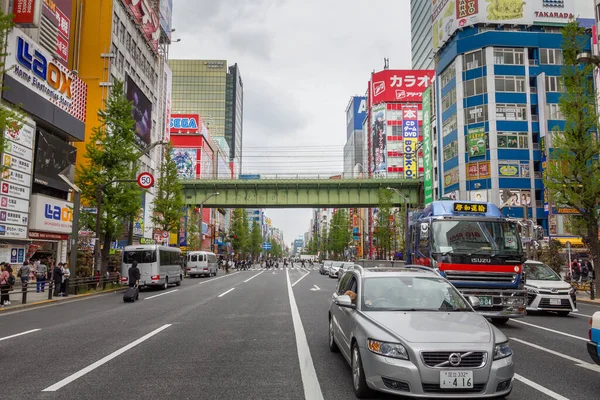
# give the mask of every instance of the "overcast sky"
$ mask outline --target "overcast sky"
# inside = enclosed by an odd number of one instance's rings
[[[411,65],[410,42],[410,0],[175,0],[173,6],[174,39],[180,38],[182,42],[171,44],[171,58],[206,59],[226,59],[229,64],[238,63],[244,84],[244,126],[243,133],[243,173],[308,173],[333,174],[342,172],[343,148],[346,141],[346,121],[345,110],[352,95],[364,95],[371,71],[382,69],[384,56],[390,58],[390,68],[409,69]],[[271,209],[266,211],[276,226],[284,230],[286,244],[309,229],[310,210]],[[260,146],[267,146],[268,150],[260,153]],[[320,151],[308,146],[322,146]],[[279,159],[273,155],[286,155]]]

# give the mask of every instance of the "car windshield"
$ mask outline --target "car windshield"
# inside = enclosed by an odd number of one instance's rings
[[[524,267],[527,280],[557,281],[559,281],[562,279],[550,267],[545,264],[527,263]]]
[[[522,249],[521,240],[515,224],[510,222],[498,222],[467,220],[446,220],[432,222],[432,245],[433,253],[440,253],[471,254],[506,255],[518,255],[522,254]]]
[[[363,286],[362,307],[364,311],[473,311],[453,286],[441,278],[417,277],[408,277],[404,276],[392,277],[387,277],[379,277],[365,278]]]

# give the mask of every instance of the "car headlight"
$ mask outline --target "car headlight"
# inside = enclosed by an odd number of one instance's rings
[[[536,288],[532,287],[527,287],[527,292],[532,293],[538,294],[539,292],[540,291]]]
[[[387,357],[396,358],[401,359],[408,360],[408,354],[406,349],[403,345],[396,343],[390,343],[378,341],[373,339],[368,339],[368,349],[373,353]]]
[[[500,343],[495,345],[494,354],[494,360],[497,360],[502,359],[508,357],[512,355],[512,350],[508,342],[503,342],[505,343]]]
[[[569,295],[571,295],[575,293],[575,290],[572,286],[569,290]]]

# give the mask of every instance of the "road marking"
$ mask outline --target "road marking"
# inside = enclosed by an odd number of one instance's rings
[[[178,289],[173,290],[168,292],[165,292],[160,294],[144,298],[147,299],[145,300],[150,299],[166,295],[178,291]]]
[[[217,296],[220,298],[234,290],[236,289],[234,288],[232,288],[223,293]]]
[[[317,291],[322,290],[316,285],[314,285],[314,287],[309,290],[313,291]]]
[[[197,284],[200,285],[216,280],[220,279],[237,274],[240,271],[231,274],[228,274],[215,278],[203,281]]]
[[[147,334],[139,339],[108,355],[85,368],[50,386],[42,390],[45,392],[51,392],[56,391],[81,377],[94,370],[111,360],[115,358],[152,337],[171,326],[173,324],[166,324]]]
[[[572,315],[583,317],[591,318],[593,316],[589,315],[583,314],[572,312],[569,314]]]
[[[259,275],[262,275],[260,274],[264,273],[264,271],[259,272],[258,274],[256,274],[250,278],[242,282],[246,283],[253,279]]]
[[[556,351],[552,350],[546,348],[517,338],[511,337],[510,340],[520,343],[551,354],[565,359],[575,363],[577,366],[581,367],[598,372],[600,372],[600,365],[592,364],[587,362],[565,354],[560,353]]]
[[[556,400],[569,400],[568,398],[561,395],[551,390],[532,381],[518,374],[514,374],[514,378],[519,381],[535,389]]]
[[[576,339],[586,341],[586,343],[589,339],[585,338],[559,331],[544,327],[536,325],[522,321],[511,319],[510,322],[513,322],[533,327],[551,332],[569,337]]]
[[[8,340],[9,339],[20,336],[28,334],[42,330],[39,327],[38,329],[34,329],[16,334],[1,338],[0,337],[0,341]]]
[[[286,276],[288,293],[295,335],[299,362],[305,397],[306,399],[317,400],[322,400],[323,396],[317,376],[305,333],[294,295],[288,271],[286,269]]]
[[[293,287],[298,283],[304,278],[308,275],[310,274],[308,273],[307,273],[304,275],[295,282],[292,284],[292,288]]]

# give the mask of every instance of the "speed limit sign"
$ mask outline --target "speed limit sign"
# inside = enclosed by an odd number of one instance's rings
[[[144,172],[140,174],[139,174],[137,178],[137,182],[140,187],[144,189],[148,189],[154,185],[154,178],[152,174],[148,172]]]

